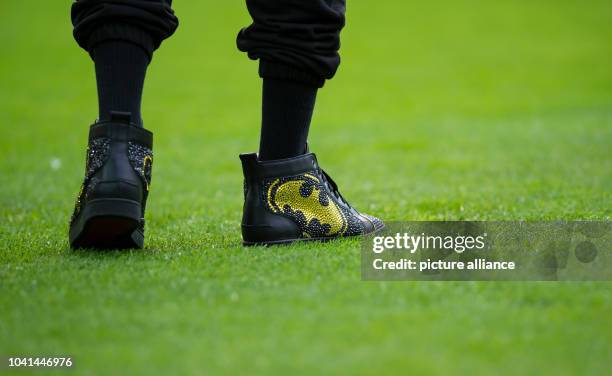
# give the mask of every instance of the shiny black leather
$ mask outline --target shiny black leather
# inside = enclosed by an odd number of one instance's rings
[[[131,165],[128,158],[128,149],[127,136],[124,131],[121,137],[114,136],[111,140],[109,157],[105,164],[94,174],[94,178],[98,180],[91,192],[87,197],[87,201],[102,198],[119,198],[132,200],[142,202],[144,198],[144,192],[143,182]],[[126,128],[126,125],[109,123],[100,125],[108,129],[119,128]]]
[[[313,166],[307,163],[299,163],[295,165],[280,164],[273,161],[266,163],[260,163],[257,159],[257,154],[240,154],[245,180],[245,201],[243,209],[242,228],[243,241],[255,243],[289,240],[299,238],[301,235],[300,229],[296,223],[289,219],[269,212],[265,207],[260,198],[263,194],[261,181],[267,177],[281,176],[305,171]]]
[[[110,247],[123,248],[132,247],[142,247],[144,235],[144,212],[148,195],[148,190],[152,160],[152,144],[153,138],[151,132],[131,124],[129,113],[113,113],[110,121],[95,123],[90,128],[88,154],[85,177],[70,224],[70,244],[75,248],[82,246],[106,248]]]

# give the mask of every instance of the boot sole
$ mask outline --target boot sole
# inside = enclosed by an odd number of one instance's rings
[[[293,243],[306,242],[320,242],[322,243],[339,239],[353,238],[358,237],[363,237],[367,235],[374,234],[380,232],[385,229],[386,225],[382,225],[384,226],[364,234],[355,235],[349,236],[329,237],[307,238],[286,239],[280,240],[257,242],[242,241],[243,246],[249,247],[254,246],[265,246],[284,245],[288,245]]]
[[[144,235],[139,228],[142,210],[140,202],[123,199],[97,199],[87,203],[82,212],[70,229],[69,236],[71,248],[115,249],[142,248],[144,244]]]

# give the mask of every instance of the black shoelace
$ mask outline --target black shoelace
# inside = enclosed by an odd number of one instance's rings
[[[322,169],[318,166],[316,166],[317,171],[320,178],[322,182],[327,189],[327,190],[331,192],[337,200],[343,204],[348,208],[352,210],[351,206],[343,197],[340,193],[337,185],[330,175],[328,174]]]

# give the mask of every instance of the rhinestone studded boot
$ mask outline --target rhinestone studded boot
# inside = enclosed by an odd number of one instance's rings
[[[90,127],[85,176],[70,223],[69,240],[72,248],[97,248],[104,249],[127,248],[142,248],[144,241],[144,213],[151,177],[151,170],[153,158],[152,149],[153,134],[142,128],[130,124],[130,113],[113,112],[110,121],[95,123]]]
[[[361,235],[381,230],[385,226],[380,219],[360,213],[350,206],[339,193],[337,185],[319,166],[315,154],[309,153],[288,159],[265,161],[259,161],[256,154],[240,154],[245,179],[244,190],[245,202],[243,210],[242,231],[244,245],[262,245],[288,243],[295,241],[318,240],[326,240],[334,238]]]

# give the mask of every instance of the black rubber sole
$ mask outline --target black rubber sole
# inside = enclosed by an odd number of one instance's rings
[[[353,238],[357,237],[361,237],[375,233],[377,233],[385,229],[385,224],[383,226],[370,232],[363,234],[348,236],[325,237],[313,238],[307,238],[287,239],[270,241],[254,242],[244,241],[242,242],[243,246],[249,247],[254,246],[266,246],[283,245],[287,245],[298,242],[320,242],[322,243],[339,239]]]
[[[117,249],[136,248],[142,248],[144,244],[144,235],[141,230],[141,206],[139,202],[125,199],[98,199],[88,202],[70,228],[69,237],[71,248]]]

